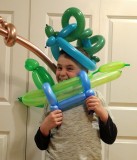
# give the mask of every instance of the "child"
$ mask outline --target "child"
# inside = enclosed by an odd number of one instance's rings
[[[108,144],[112,144],[115,140],[117,135],[117,129],[110,116],[106,109],[105,110],[106,105],[98,91],[95,96],[91,96],[86,99],[85,104],[78,106],[66,111],[62,112],[61,110],[57,110],[50,112],[47,107],[45,110],[43,121],[40,126],[35,136],[35,141],[38,148],[42,150],[46,150],[46,160],[71,160],[69,159],[76,160],[101,160],[101,140]],[[80,70],[85,70],[87,73],[87,69],[85,68],[62,50],[58,59],[56,74],[56,78],[58,82],[77,76]],[[94,114],[89,114],[90,109],[94,111]]]

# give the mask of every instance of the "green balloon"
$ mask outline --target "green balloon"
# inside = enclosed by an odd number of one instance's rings
[[[45,32],[48,38],[49,37],[54,36],[55,33],[54,32],[53,28],[50,26],[46,24],[45,31]]]
[[[78,8],[72,7],[70,8],[68,8],[64,13],[62,17],[61,24],[62,22],[62,28],[63,28],[69,25],[69,21],[71,17],[74,17],[76,19],[77,23],[77,28],[69,35],[65,38],[66,40],[70,42],[75,41],[79,36],[80,38],[80,36],[84,30],[85,26],[85,18],[83,14]]]
[[[43,84],[46,82],[48,82],[51,86],[54,85],[54,81],[50,75],[44,67],[38,65],[40,64],[34,59],[28,58],[30,59],[27,59],[25,63],[25,67],[28,71],[32,71],[32,77],[34,82],[38,89],[41,89]]]
[[[93,37],[89,38],[91,43],[91,47],[89,48],[83,48],[91,57],[93,57],[91,56],[99,51],[103,48],[105,44],[105,40],[103,36],[101,35],[94,35],[96,36],[91,36]]]
[[[83,39],[90,37],[93,33],[93,31],[89,28],[87,29],[85,29],[81,35],[79,36],[81,37],[77,37],[82,40]]]
[[[94,75],[95,73],[99,72],[103,73],[104,71],[104,73],[107,72],[111,72],[124,68],[126,66],[130,66],[130,64],[125,63],[121,61],[114,61],[116,62],[111,62],[103,65],[98,68],[97,71],[93,72]]]
[[[32,77],[34,82],[38,89],[41,89],[43,84],[46,82],[48,82],[51,86],[54,85],[54,81],[50,75],[44,67],[40,66],[36,68],[37,69],[32,72]]]
[[[36,60],[29,58],[25,61],[25,67],[28,71],[32,71],[36,69],[39,65],[39,64]]]

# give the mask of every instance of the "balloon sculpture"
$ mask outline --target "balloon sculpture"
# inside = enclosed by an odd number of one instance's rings
[[[90,81],[90,85],[94,88],[98,86],[116,79],[120,77],[122,73],[121,69],[124,67],[130,65],[120,61],[118,62],[114,62],[103,65],[97,70],[95,72],[87,74]],[[71,98],[74,97],[73,101],[74,100],[76,95],[77,95],[84,92],[82,81],[78,75],[77,77],[66,80],[62,82],[56,84],[50,87],[50,91],[54,93],[58,102],[63,101],[71,97]],[[43,89],[38,89],[40,90],[33,90],[25,94],[21,97],[20,96],[20,101],[22,101],[25,105],[32,106],[37,106],[35,107],[45,104],[49,104],[47,97],[44,92]],[[99,72],[103,73],[98,75],[97,74],[94,78],[94,74],[95,74]],[[45,91],[45,87],[44,85],[44,89]],[[80,102],[80,97],[79,100]],[[64,105],[64,102],[63,103]],[[75,102],[74,103],[75,105]],[[66,104],[67,106],[67,103]],[[61,107],[62,109],[62,106]]]
[[[27,59],[25,63],[25,68],[30,71],[32,71],[32,77],[34,82],[38,89],[29,92],[20,97],[19,96],[19,101],[28,106],[42,107],[47,104],[49,104],[51,110],[60,109],[63,111],[71,108],[75,106],[79,103],[83,103],[84,100],[89,96],[94,95],[94,91],[91,89],[93,88],[116,79],[120,77],[122,73],[121,69],[130,65],[121,61],[108,63],[101,66],[97,69],[96,63],[100,61],[98,57],[94,55],[104,47],[105,41],[104,37],[100,35],[96,35],[92,36],[93,32],[90,28],[85,29],[85,18],[82,12],[77,8],[71,7],[66,10],[63,15],[61,20],[62,28],[60,32],[53,30],[52,26],[46,25],[45,30],[46,36],[47,34],[48,39],[46,43],[46,47],[50,47],[53,56],[57,61],[60,54],[60,50],[62,49],[69,55],[76,60],[83,66],[91,71],[88,75],[82,70],[77,77],[66,80],[57,84],[55,84],[53,79],[44,67],[40,66],[36,60],[32,59]],[[7,46],[13,46],[17,42],[27,48],[33,52],[43,60],[51,69],[55,74],[56,65],[49,60],[39,49],[29,42],[16,35],[15,28],[12,24],[8,24],[1,19],[0,21],[2,28],[0,28],[0,34],[6,37],[5,40]],[[76,47],[81,48],[87,52],[89,56],[89,59],[70,43],[76,40]],[[76,19],[76,23],[69,24],[69,21],[72,16]]]

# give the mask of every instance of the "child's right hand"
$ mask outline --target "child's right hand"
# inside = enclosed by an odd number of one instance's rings
[[[41,131],[43,135],[48,136],[51,129],[61,125],[63,120],[63,115],[61,110],[55,110],[51,112],[50,113],[46,118],[45,118],[40,127],[40,131]]]

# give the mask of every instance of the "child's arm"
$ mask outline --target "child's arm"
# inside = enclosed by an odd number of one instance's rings
[[[61,125],[62,124],[63,116],[62,111],[60,110],[55,110],[51,112],[50,113],[44,120],[41,124],[40,129],[41,133],[45,136],[48,136],[50,132],[51,129]]]
[[[102,104],[101,100],[97,97],[95,96],[91,96],[86,99],[86,103],[87,109],[90,110],[88,111],[93,110],[101,120],[102,121],[105,123],[107,122],[108,118],[108,113]]]
[[[50,133],[48,136],[44,136],[41,132],[40,129],[40,127],[35,135],[34,139],[37,146],[40,150],[46,150],[48,147],[50,140]]]
[[[113,144],[116,139],[117,135],[117,128],[115,124],[112,120],[110,116],[109,115],[107,122],[106,123],[102,122],[99,118],[99,123],[100,133],[100,137],[102,140],[103,141],[108,144]]]
[[[36,134],[34,139],[37,146],[40,150],[44,150],[47,149],[48,145],[49,144],[51,135],[50,134],[51,129],[61,125],[62,123],[63,118],[62,111],[60,110],[57,110],[50,112],[48,116],[44,119]]]
[[[86,101],[87,108],[89,111],[92,110],[96,113],[99,118],[99,123],[100,133],[100,137],[105,143],[110,144],[114,143],[115,140],[117,135],[117,128],[116,126],[109,115],[107,111],[104,107],[102,102],[101,102],[100,98],[99,98],[95,96],[91,96],[87,98]]]

